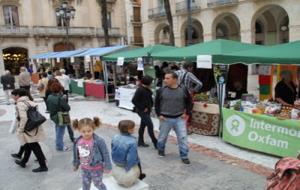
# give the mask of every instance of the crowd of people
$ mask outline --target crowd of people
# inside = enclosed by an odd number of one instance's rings
[[[73,164],[75,172],[80,167],[82,171],[82,185],[84,190],[90,189],[91,181],[99,189],[107,189],[102,182],[103,173],[108,173],[112,170],[113,175],[119,184],[126,187],[131,187],[138,179],[143,180],[147,175],[142,172],[141,161],[138,155],[138,147],[150,147],[144,140],[144,132],[146,128],[151,139],[154,147],[158,152],[158,156],[165,156],[165,147],[169,133],[173,129],[177,136],[180,158],[184,164],[190,164],[188,157],[188,150],[186,120],[191,114],[192,106],[192,94],[196,91],[201,88],[202,84],[188,69],[190,65],[186,64],[183,69],[176,72],[172,70],[165,69],[163,75],[163,84],[156,93],[155,101],[152,97],[153,95],[151,88],[153,82],[153,78],[147,75],[139,78],[139,86],[131,102],[135,105],[135,110],[141,119],[140,126],[138,132],[138,140],[133,136],[135,124],[132,120],[124,120],[120,121],[118,126],[120,133],[114,136],[111,143],[111,155],[103,138],[99,136],[93,131],[101,125],[99,117],[90,118],[76,119],[71,123],[60,123],[60,112],[70,112],[71,108],[69,104],[68,98],[70,79],[65,73],[64,69],[57,70],[53,72],[42,72],[37,88],[46,105],[46,112],[50,114],[50,118],[53,122],[55,127],[55,147],[57,151],[67,151],[71,148],[64,146],[64,137],[65,129],[68,129],[70,140],[74,142],[73,153]],[[27,113],[28,107],[37,107],[30,94],[30,74],[25,68],[21,68],[21,72],[19,76],[19,88],[15,89],[14,85],[15,81],[7,70],[5,77],[1,77],[1,83],[7,83],[4,89],[9,99],[10,90],[16,106],[16,131],[20,144],[19,151],[11,156],[16,159],[14,162],[23,168],[25,168],[32,151],[35,155],[40,166],[32,171],[35,172],[43,172],[48,171],[46,158],[39,143],[44,139],[44,132],[42,126],[35,129],[29,132],[24,129],[28,120]],[[153,123],[151,117],[151,113],[153,106],[160,121],[160,129],[158,137],[155,136]],[[73,129],[77,130],[81,135],[77,138],[74,137]],[[114,164],[112,168],[111,159]]]

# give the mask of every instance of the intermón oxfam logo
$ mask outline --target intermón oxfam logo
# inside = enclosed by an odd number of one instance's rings
[[[226,121],[226,128],[229,133],[233,136],[238,136],[242,135],[245,130],[245,123],[244,118],[243,120],[240,116],[236,115],[232,115],[234,116],[230,116]]]

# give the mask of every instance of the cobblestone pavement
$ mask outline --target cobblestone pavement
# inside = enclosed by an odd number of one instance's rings
[[[191,165],[184,165],[180,160],[175,139],[170,138],[166,150],[166,157],[162,158],[158,157],[157,153],[153,147],[139,149],[139,153],[144,171],[147,175],[145,182],[149,184],[151,190],[222,190],[263,190],[265,182],[265,176],[254,173],[241,167],[237,164],[227,159],[221,160],[205,154],[196,146],[191,145],[190,154]],[[18,143],[15,136],[7,133],[10,122],[0,122],[0,150],[1,165],[0,180],[0,190],[17,190],[21,189],[32,190],[56,190],[79,189],[81,184],[80,179],[80,172],[73,172],[71,163],[72,159],[72,152],[58,152],[54,150],[54,129],[51,122],[47,121],[45,128],[47,136],[45,141],[41,143],[47,158],[49,169],[48,173],[35,174],[30,171],[38,165],[34,160],[33,154],[25,169],[21,168],[15,164],[10,154],[17,151],[18,147]],[[96,131],[96,133],[104,138],[109,148],[112,136],[118,132],[116,128],[111,126],[106,125]],[[66,133],[65,141],[68,146],[72,146]],[[150,142],[148,137],[146,141]]]

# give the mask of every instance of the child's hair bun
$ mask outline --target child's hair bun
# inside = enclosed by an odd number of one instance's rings
[[[100,127],[101,123],[100,119],[98,118],[100,117],[94,117],[93,120],[96,128]]]
[[[78,119],[73,120],[73,123],[72,124],[74,129],[78,129],[79,127],[79,123]]]

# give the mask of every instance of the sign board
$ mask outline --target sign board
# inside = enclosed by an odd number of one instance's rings
[[[70,60],[71,63],[74,63],[75,62],[75,58],[73,57],[71,57]]]
[[[271,75],[271,66],[261,65],[259,65],[258,70],[258,74],[261,75]]]
[[[91,57],[89,56],[85,56],[84,59],[85,62],[90,62],[91,61]]]
[[[124,57],[118,57],[117,62],[118,67],[119,66],[123,66],[124,62]]]
[[[210,55],[198,55],[197,58],[197,68],[212,69],[212,56]]]
[[[259,115],[244,113],[224,108],[222,109],[223,115],[223,137],[224,141],[228,142],[235,145],[246,148],[270,154],[284,157],[288,156],[292,157],[296,157],[300,152],[299,141],[300,143],[300,124],[298,120],[292,120],[288,119],[284,120],[280,120],[274,117],[263,115]]]
[[[56,62],[60,62],[60,58],[58,56],[56,59]]]

